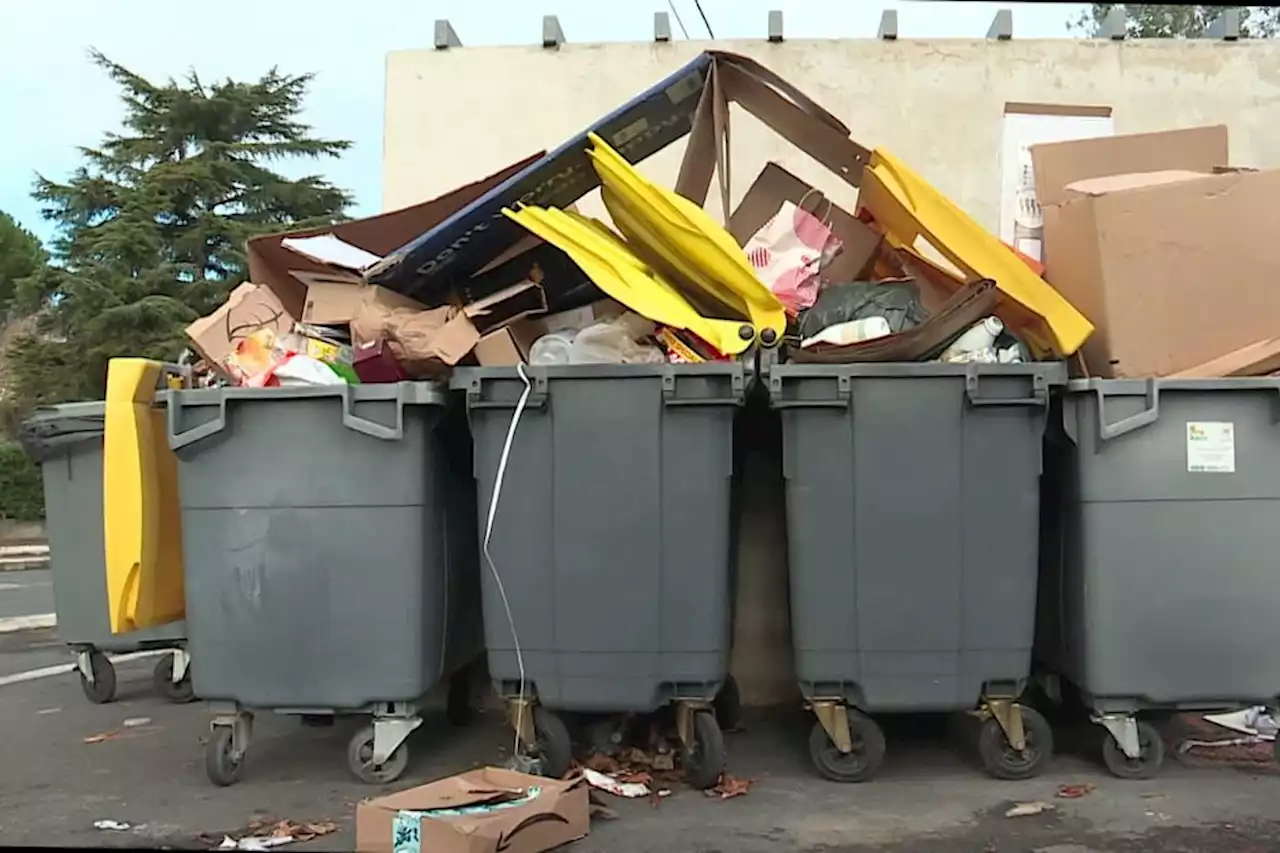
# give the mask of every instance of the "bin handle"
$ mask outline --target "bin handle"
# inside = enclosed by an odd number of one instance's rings
[[[783,396],[783,378],[772,374],[769,379],[770,399],[771,407],[775,409],[802,408],[831,408],[848,409],[852,401],[851,377],[844,374],[838,374],[830,377],[836,381],[835,395],[821,398],[797,399],[788,399]]]
[[[980,380],[979,363],[970,363],[966,366],[965,385],[967,401],[971,406],[1022,406],[1042,408],[1048,406],[1048,384],[1045,376],[1038,372],[1031,375],[1032,387],[1030,396],[1006,398],[996,397],[983,397],[979,395]]]
[[[492,409],[515,409],[519,399],[507,400],[493,400],[484,398],[482,392],[486,379],[471,376],[468,381],[466,387],[467,406],[469,410]],[[548,400],[547,379],[545,372],[529,368],[526,372],[533,387],[525,403],[525,409],[545,409]]]
[[[1113,424],[1108,423],[1105,414],[1105,400],[1108,395],[1101,386],[1095,386],[1094,390],[1097,400],[1098,435],[1102,441],[1107,441],[1152,424],[1159,418],[1159,395],[1160,381],[1156,378],[1151,378],[1146,381],[1145,397],[1147,409],[1120,420]]]
[[[676,395],[677,383],[677,374],[668,370],[663,373],[661,385],[664,404],[670,406],[721,406],[742,404],[745,396],[745,378],[742,372],[736,372],[730,375],[730,395],[713,395],[694,397],[680,397]]]
[[[395,424],[390,427],[359,416],[353,411],[355,404],[353,386],[345,383],[334,387],[340,389],[343,409],[343,426],[352,430],[385,441],[398,441],[404,438],[404,410],[405,398],[403,385],[397,385],[397,392],[393,400],[395,407]]]
[[[216,401],[185,401],[183,393],[178,392],[170,395],[166,408],[166,413],[169,445],[171,450],[177,450],[208,438],[223,430],[226,425],[227,414],[226,397],[220,394]],[[180,430],[180,411],[185,407],[190,408],[205,407],[217,406],[217,415],[211,420],[184,431]]]

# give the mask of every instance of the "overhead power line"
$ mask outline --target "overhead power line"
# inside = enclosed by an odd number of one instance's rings
[[[683,22],[679,13],[674,4],[674,0],[667,0],[670,9],[675,18],[684,38],[688,41],[689,37],[688,32]]]
[[[695,5],[707,30],[709,36],[713,41],[715,37],[707,17],[701,5],[700,0],[694,0]]]

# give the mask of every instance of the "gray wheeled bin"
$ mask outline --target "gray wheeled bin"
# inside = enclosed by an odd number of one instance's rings
[[[107,655],[157,649],[172,649],[174,653],[163,655],[153,671],[154,686],[169,700],[182,703],[193,700],[191,670],[186,652],[186,626],[182,621],[118,635],[111,632],[106,585],[103,508],[103,440],[105,403],[99,401],[58,405],[39,411],[21,426],[20,439],[28,454],[41,463],[58,636],[74,653],[82,688],[89,701],[98,704],[114,701],[117,685],[115,669]]]
[[[820,773],[835,781],[854,782],[870,778],[882,764],[885,736],[868,713],[974,711],[982,718],[978,747],[988,772],[1002,778],[1025,778],[1038,772],[1053,749],[1051,729],[1034,710],[1016,704],[1030,675],[1036,601],[1038,504],[1042,441],[1051,386],[1066,381],[1062,364],[877,363],[873,364],[773,364],[766,369],[771,405],[781,411],[788,528],[791,621],[797,674],[803,694],[818,718],[810,737],[810,754]]]
[[[434,383],[408,383],[263,389],[227,388],[173,391],[169,405],[169,441],[179,460],[188,634],[200,660],[195,687],[215,715],[206,754],[207,773],[214,784],[231,785],[241,773],[255,709],[330,721],[337,714],[369,714],[373,721],[353,736],[346,754],[351,771],[364,782],[385,783],[400,777],[408,762],[407,736],[421,724],[421,700],[442,680],[450,678],[449,717],[457,723],[468,709],[466,667],[482,650],[474,497],[462,409],[446,410],[447,393]]]
[[[1107,730],[1102,753],[1111,772],[1122,778],[1150,778],[1163,761],[1163,741],[1153,721],[1172,711],[1220,709],[1242,704],[1278,705],[1280,664],[1272,665],[1280,639],[1276,613],[1280,605],[1277,559],[1280,549],[1280,378],[1231,379],[1073,380],[1051,420],[1046,456],[1047,514],[1037,651],[1040,663],[1075,687],[1097,723]]]
[[[684,752],[685,778],[697,788],[714,785],[724,766],[724,745],[712,704],[726,681],[730,641],[732,435],[735,415],[744,398],[745,367],[737,363],[687,365],[587,365],[522,368],[529,384],[515,367],[455,370],[453,386],[465,392],[473,436],[481,529],[483,594],[489,671],[523,745],[537,755],[536,767],[548,776],[562,776],[571,761],[569,731],[557,713],[646,713],[674,704]],[[492,504],[497,509],[486,533]]]

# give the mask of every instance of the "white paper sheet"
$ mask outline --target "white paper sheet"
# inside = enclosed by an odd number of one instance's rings
[[[284,238],[280,244],[290,250],[316,261],[360,272],[381,261],[382,257],[346,242],[332,234],[325,234],[312,237]]]

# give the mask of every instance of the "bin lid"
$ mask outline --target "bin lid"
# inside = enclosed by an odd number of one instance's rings
[[[90,441],[101,440],[104,428],[105,404],[101,401],[62,404],[38,409],[19,429],[19,441],[29,456],[40,462],[65,454],[74,446]]]

